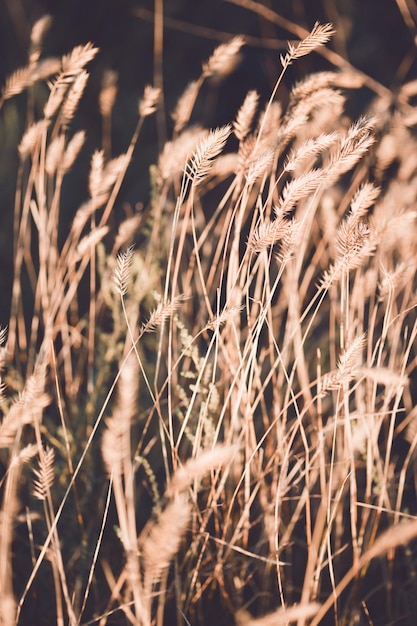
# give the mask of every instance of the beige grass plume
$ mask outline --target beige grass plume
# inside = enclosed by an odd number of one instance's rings
[[[307,55],[317,48],[326,44],[335,32],[332,24],[328,23],[321,25],[320,23],[316,22],[312,30],[306,38],[302,40],[299,44],[295,46],[289,42],[288,45],[288,51],[286,55],[281,55],[280,60],[283,67],[284,68],[291,64],[292,61]]]
[[[203,64],[203,76],[206,78],[210,77],[211,78],[221,79],[231,73],[235,68],[239,60],[239,52],[245,42],[243,36],[236,36],[226,43],[219,45],[214,51],[206,63]]]
[[[149,85],[145,86],[145,87],[143,96],[139,103],[139,113],[142,118],[152,115],[156,110],[158,101],[159,101],[161,93],[160,89]]]
[[[227,125],[210,131],[205,138],[201,141],[193,155],[186,165],[185,174],[191,183],[195,185],[199,185],[209,173],[214,160],[223,149],[231,132],[231,126]]]
[[[235,120],[233,123],[233,131],[237,139],[241,142],[247,137],[250,132],[259,102],[259,95],[255,90],[251,90],[247,94],[238,112]]]
[[[191,81],[186,88],[178,100],[175,108],[171,116],[174,122],[174,133],[177,134],[188,124],[202,83],[201,79],[196,81]]]

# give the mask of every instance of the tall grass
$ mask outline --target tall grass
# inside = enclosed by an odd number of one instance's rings
[[[281,55],[275,88],[263,109],[257,92],[249,91],[231,124],[211,130],[189,125],[193,108],[206,78],[228,76],[245,42],[240,36],[218,47],[202,67],[201,76],[187,86],[173,113],[173,134],[151,171],[151,204],[115,226],[113,209],[143,126],[156,110],[161,92],[148,86],[138,106],[138,121],[124,155],[111,155],[111,116],[118,89],[115,74],[106,74],[98,104],[103,118],[103,146],[91,154],[90,172],[84,172],[89,194],[64,233],[61,211],[65,185],[84,145],[87,132],[70,130],[89,77],[87,68],[99,51],[89,42],[60,59],[42,59],[42,37],[49,23],[47,17],[34,25],[28,65],[9,78],[2,92],[1,104],[47,80],[50,95],[20,141],[14,222],[14,277],[9,328],[1,331],[2,392],[1,457],[3,465],[0,546],[0,620],[2,624],[189,624],[333,624],[414,623],[417,514],[415,502],[416,392],[416,141],[412,134],[414,83],[403,85],[388,117],[383,94],[357,121],[348,119],[344,103],[363,76],[350,69],[311,74],[292,88],[286,107],[279,102],[280,85],[289,66],[328,42],[334,32],[330,24],[315,24],[310,34]]]

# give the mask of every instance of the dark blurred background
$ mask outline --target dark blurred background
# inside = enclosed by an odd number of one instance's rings
[[[170,132],[170,113],[187,83],[199,76],[202,64],[218,44],[237,34],[245,34],[247,41],[240,66],[222,84],[205,84],[193,118],[208,127],[230,122],[248,90],[256,88],[264,100],[269,96],[280,69],[279,54],[285,49],[287,40],[296,38],[289,27],[291,23],[310,29],[316,20],[333,22],[338,31],[329,47],[382,84],[394,89],[399,84],[416,76],[416,37],[417,7],[409,0],[401,3],[394,0],[265,0],[258,2],[213,0],[0,0],[0,86],[10,73],[27,63],[30,31],[35,21],[47,13],[53,17],[53,23],[45,38],[43,56],[59,56],[70,51],[75,45],[92,41],[102,51],[88,67],[91,77],[82,105],[71,130],[87,129],[89,142],[83,150],[79,163],[66,183],[63,212],[68,222],[86,195],[86,181],[91,153],[101,145],[101,124],[97,100],[103,73],[107,68],[117,71],[119,91],[114,111],[113,130],[113,157],[126,150],[137,119],[137,104],[145,85],[154,82],[154,14],[163,7],[163,66],[165,121],[166,128],[162,133],[154,118],[147,121],[115,210],[121,212],[126,204],[132,207],[147,202],[149,191],[149,165],[157,160],[158,148]],[[12,268],[12,223],[17,164],[16,148],[26,125],[26,95],[22,94],[5,103],[0,115],[0,325],[8,323]],[[314,53],[297,63],[289,70],[282,88],[281,98],[294,81],[308,72],[333,68],[325,59]],[[249,8],[255,4],[275,13],[280,18],[273,21]],[[358,109],[365,105],[370,94],[364,93]]]

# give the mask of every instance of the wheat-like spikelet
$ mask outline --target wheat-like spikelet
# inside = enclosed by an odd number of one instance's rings
[[[8,448],[13,444],[16,434],[24,423],[25,416],[24,413],[24,406],[22,402],[18,401],[13,403],[7,413],[4,417],[0,426],[0,448]]]
[[[65,76],[61,73],[57,80],[53,84],[50,94],[46,103],[44,107],[44,115],[45,119],[50,120],[56,113],[61,105],[63,101],[68,88],[68,82]]]
[[[44,80],[51,77],[57,75],[61,70],[61,59],[52,57],[40,60],[36,65],[33,70],[33,80],[36,81]]]
[[[49,14],[45,14],[34,23],[31,30],[30,38],[32,47],[38,48],[40,47],[47,32],[51,26],[53,17]]]
[[[259,100],[259,95],[255,90],[251,90],[247,94],[244,101],[239,110],[236,119],[233,123],[233,131],[237,139],[241,142],[247,137],[250,132],[257,109]]]
[[[90,41],[87,44],[74,47],[72,51],[62,57],[62,73],[67,76],[76,75],[91,61],[94,59],[99,50]]]
[[[279,130],[283,122],[282,117],[283,110],[280,101],[276,101],[269,104],[265,109],[261,111],[255,133],[255,135],[257,150],[265,151],[268,149],[276,149],[279,142]],[[261,133],[260,140],[259,137],[259,133]],[[265,124],[264,120],[268,122]]]
[[[47,148],[45,164],[45,169],[49,176],[53,176],[61,165],[65,147],[65,134],[59,134],[50,142]]]
[[[150,590],[153,585],[159,582],[163,573],[170,565],[172,560],[178,551],[183,537],[188,527],[191,512],[187,497],[183,494],[179,494],[174,500],[169,503],[159,516],[156,521],[151,521],[144,529],[140,535],[139,540],[139,549],[144,570],[144,583],[145,589]]]
[[[315,49],[324,45],[327,43],[335,32],[332,24],[328,23],[322,25],[316,22],[310,34],[296,46],[288,42],[288,51],[286,55],[281,55],[280,60],[283,68],[286,68],[292,61],[309,54]]]
[[[335,119],[342,112],[345,102],[345,98],[340,92],[330,88],[323,88],[312,92],[306,99],[301,99],[292,107],[288,107],[285,117],[281,126],[278,131],[278,136],[279,142],[285,145],[291,139],[302,135],[303,130],[310,125],[310,132],[317,134],[329,129],[329,122],[333,124]],[[316,129],[312,124],[320,111],[325,117],[327,124],[322,123]]]
[[[81,70],[77,75],[72,85],[71,85],[61,108],[61,119],[63,128],[66,129],[74,116],[84,92],[89,76],[89,75],[85,70]]]
[[[271,150],[262,154],[261,154],[254,160],[251,163],[246,174],[246,183],[251,186],[257,180],[266,173],[270,171],[272,165],[274,160],[275,152]]]
[[[110,70],[106,70],[103,75],[100,93],[99,96],[99,104],[100,112],[103,117],[110,115],[113,109],[117,94],[117,84],[118,76],[117,72]]]
[[[124,252],[119,254],[116,261],[116,267],[113,273],[112,277],[116,287],[117,292],[123,297],[127,292],[127,290],[130,278],[131,267],[133,259],[134,249],[133,245]]]
[[[166,142],[158,160],[158,174],[162,181],[172,180],[177,176],[183,174],[185,165],[190,154],[196,151],[198,145],[207,137],[207,131],[201,127],[197,126],[184,130],[178,137],[172,141]]]
[[[64,174],[70,170],[85,142],[86,136],[85,131],[79,131],[75,133],[68,143],[64,152],[60,169]]]
[[[364,377],[378,385],[382,385],[388,388],[391,387],[397,389],[401,387],[408,387],[410,380],[405,374],[401,374],[390,368],[386,367],[362,367],[357,371]]]
[[[350,215],[349,217],[342,221],[337,232],[336,245],[337,254],[338,258],[345,259],[346,265],[347,266],[351,267],[349,259],[354,259],[364,246],[369,239],[369,236],[371,232],[370,228],[363,222],[358,221],[355,216]]]
[[[158,101],[160,97],[161,93],[159,88],[154,87],[150,85],[145,86],[145,87],[143,96],[139,103],[139,113],[142,118],[146,117],[153,114],[156,110]]]
[[[28,444],[22,448],[17,456],[12,459],[12,466],[15,464],[26,464],[32,460],[39,452],[39,448],[37,444]]]
[[[326,179],[326,172],[324,169],[318,168],[305,173],[290,181],[286,184],[282,192],[281,197],[275,211],[277,215],[281,213],[288,212],[292,210],[298,201],[315,193],[320,186]]]
[[[199,185],[208,174],[217,155],[222,151],[231,132],[231,126],[227,125],[210,131],[204,140],[202,140],[194,153],[191,159],[186,163],[185,174],[192,184]]]
[[[218,330],[231,319],[235,318],[241,312],[243,308],[242,306],[228,306],[222,310],[219,314],[210,319],[206,326],[206,328],[214,331]]]
[[[361,334],[351,341],[349,345],[339,358],[336,372],[325,376],[323,382],[323,390],[337,389],[353,380],[360,371],[362,366],[361,359],[363,349],[366,343],[366,338],[365,334]]]
[[[284,166],[285,171],[291,172],[297,170],[303,162],[315,157],[327,150],[332,146],[333,146],[339,137],[337,132],[326,134],[322,134],[315,138],[310,138],[298,148],[290,153]]]
[[[237,451],[236,446],[218,445],[210,450],[204,451],[197,457],[189,460],[174,473],[169,483],[166,495],[170,497],[179,492],[185,491],[192,485],[195,480],[199,480],[208,472],[227,465],[231,462]]]
[[[89,178],[89,193],[91,198],[99,197],[102,192],[101,189],[101,182],[103,177],[104,161],[104,155],[103,151],[96,150],[93,154],[91,160]]]
[[[45,500],[48,496],[48,494],[53,484],[55,476],[54,469],[55,453],[53,448],[49,448],[47,447],[40,456],[38,465],[38,469],[34,469],[34,474],[36,478],[33,484],[33,495],[40,500]]]
[[[189,121],[201,86],[201,80],[193,81],[189,83],[183,93],[178,100],[175,108],[171,116],[174,122],[174,133],[176,134],[180,133]]]
[[[320,289],[328,289],[333,282],[340,280],[345,273],[360,268],[369,257],[374,253],[376,245],[379,240],[379,236],[363,222],[356,222],[358,220],[346,218],[339,227],[336,238],[336,249],[337,253],[335,262],[329,269],[325,271],[319,285]]]
[[[88,220],[96,209],[95,203],[88,201],[81,205],[77,211],[73,219],[71,226],[71,237],[68,238],[68,242],[71,238],[74,241],[78,241],[82,231]]]
[[[49,395],[45,392],[45,388],[47,372],[47,362],[48,354],[46,348],[41,346],[41,348],[34,369],[33,374],[27,377],[23,390],[16,401],[12,404],[10,409],[0,425],[0,447],[8,447],[12,443],[17,432],[24,424],[32,424],[34,419],[39,419],[44,408],[49,405],[51,400]]]
[[[111,160],[104,166],[104,155],[103,151],[95,151],[91,160],[91,167],[89,177],[89,192],[93,203],[96,209],[107,201],[111,190],[121,172],[124,171],[126,164],[126,155],[124,154]]]
[[[20,143],[18,147],[18,151],[21,159],[23,160],[27,158],[38,147],[41,140],[48,127],[48,121],[44,120],[40,120],[29,127],[24,134]]]
[[[117,391],[117,411],[123,415],[123,419],[128,419],[131,423],[137,414],[138,406],[139,376],[139,363],[136,355],[133,351],[125,361],[121,368]]]
[[[302,236],[302,225],[300,221],[293,217],[288,223],[288,226],[284,234],[280,243],[280,249],[276,255],[277,260],[284,264],[286,264],[290,259],[294,258],[296,252]]]
[[[115,239],[114,244],[114,250],[118,250],[124,247],[132,245],[131,241],[138,229],[143,219],[141,215],[137,214],[124,220],[119,226],[118,232]]]
[[[31,42],[29,54],[29,58],[31,63],[35,63],[38,61],[41,51],[43,40],[52,23],[52,16],[48,15],[45,15],[36,21],[31,30],[31,34],[30,36]]]
[[[239,36],[236,36],[228,42],[218,46],[208,60],[202,67],[203,75],[206,78],[210,77],[221,78],[231,73],[235,68],[239,60],[239,52],[245,42],[243,37]]]
[[[253,232],[248,242],[249,249],[256,253],[257,253],[268,247],[273,246],[282,240],[287,234],[289,227],[289,220],[281,216],[272,221],[266,221],[258,225],[258,226]]]
[[[76,252],[76,256],[75,260],[77,261],[83,258],[85,254],[89,252],[100,243],[109,231],[109,226],[106,225],[101,227],[93,229],[90,233],[81,239],[77,247]]]
[[[125,472],[126,463],[130,465],[131,458],[130,439],[130,431],[133,419],[137,412],[137,404],[139,381],[139,367],[136,355],[133,352],[127,359],[121,368],[118,382],[116,407],[113,416],[106,420],[106,428],[103,434],[101,447],[103,460],[106,468],[109,475],[120,476]]]
[[[32,85],[34,81],[33,72],[33,68],[30,66],[25,66],[27,67],[20,68],[11,74],[6,80],[5,86],[3,87],[1,95],[1,100],[3,101],[9,99],[14,96],[20,94],[23,90]]]
[[[109,476],[113,475],[118,476],[122,476],[124,469],[124,463],[126,459],[130,458],[131,452],[129,442],[129,438],[127,435],[130,430],[131,426],[130,420],[125,418],[124,414],[117,412],[105,421],[106,427],[103,433],[101,445],[102,456],[106,470]]]
[[[355,194],[352,200],[351,205],[351,211],[352,215],[354,215],[356,219],[359,219],[367,214],[367,210],[374,204],[380,193],[380,188],[377,187],[372,183],[367,182],[360,187]]]
[[[381,178],[385,171],[394,163],[398,156],[401,144],[407,145],[409,139],[407,131],[399,124],[394,122],[390,131],[383,135],[378,142],[375,152],[376,162],[376,170],[379,178]]]
[[[310,74],[301,80],[295,83],[290,92],[289,110],[301,101],[305,101],[314,93],[330,87],[336,83],[339,75],[334,72],[319,72]]]
[[[385,252],[396,250],[401,259],[408,260],[410,257],[410,248],[415,240],[415,226],[417,218],[417,212],[413,210],[414,206],[407,207],[408,200],[407,197],[410,193],[409,185],[401,185],[395,190],[395,194],[391,198],[389,193],[384,196],[383,201],[378,202],[373,211],[369,219],[369,223],[374,234],[375,239],[382,245]],[[401,206],[398,205],[398,197],[401,197]],[[412,191],[411,196],[415,196]],[[397,197],[397,193],[402,194]],[[415,202],[414,198],[411,202]]]
[[[372,134],[372,130],[374,123],[374,118],[363,116],[349,128],[346,135],[335,149],[331,159],[331,163],[328,168],[328,180],[333,182],[343,174],[350,170],[369,150],[375,140]]]
[[[156,330],[167,320],[171,318],[174,313],[180,309],[182,305],[188,298],[185,294],[180,294],[171,301],[167,302],[160,302],[156,308],[151,314],[147,322],[142,325],[140,334],[147,332],[152,332]]]

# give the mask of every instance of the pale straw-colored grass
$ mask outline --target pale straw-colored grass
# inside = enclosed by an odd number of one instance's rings
[[[90,148],[87,130],[71,131],[89,78],[86,67],[100,52],[90,43],[78,46],[60,59],[41,59],[42,40],[51,21],[46,17],[34,26],[27,65],[13,74],[2,89],[1,104],[44,79],[50,92],[17,146],[20,160],[14,222],[14,277],[9,328],[0,331],[1,451],[5,470],[0,525],[0,622],[18,626],[46,570],[54,587],[47,620],[61,624],[128,623],[143,626],[163,626],[174,611],[179,623],[204,624],[208,613],[239,625],[359,623],[365,613],[369,624],[401,616],[394,597],[416,568],[415,521],[416,373],[416,142],[413,135],[415,83],[402,86],[391,118],[387,118],[387,90],[371,81],[377,100],[355,121],[344,110],[348,91],[364,84],[364,76],[346,63],[341,71],[318,72],[298,82],[281,102],[280,91],[288,67],[310,53],[320,52],[338,68],[342,59],[325,46],[334,32],[331,24],[315,24],[310,33],[287,22],[288,30],[302,40],[287,44],[271,95],[263,107],[261,95],[250,89],[230,123],[212,130],[190,124],[203,83],[209,88],[226,79],[241,58],[245,38],[236,37],[216,48],[174,106],[172,134],[151,170],[151,198],[148,205],[117,212],[122,186],[143,126],[165,99],[158,87],[146,86],[137,105],[137,122],[123,154],[112,155],[112,116],[117,103],[117,75],[106,72],[97,98],[104,128],[101,146]],[[85,198],[65,232],[61,229],[64,186],[84,150],[90,150]],[[16,591],[11,584],[18,549],[33,567]],[[241,2],[264,16],[276,15],[257,3]],[[28,541],[13,544],[16,528],[24,526]],[[374,593],[381,607],[379,614],[370,600]],[[402,567],[405,579],[395,579]]]

